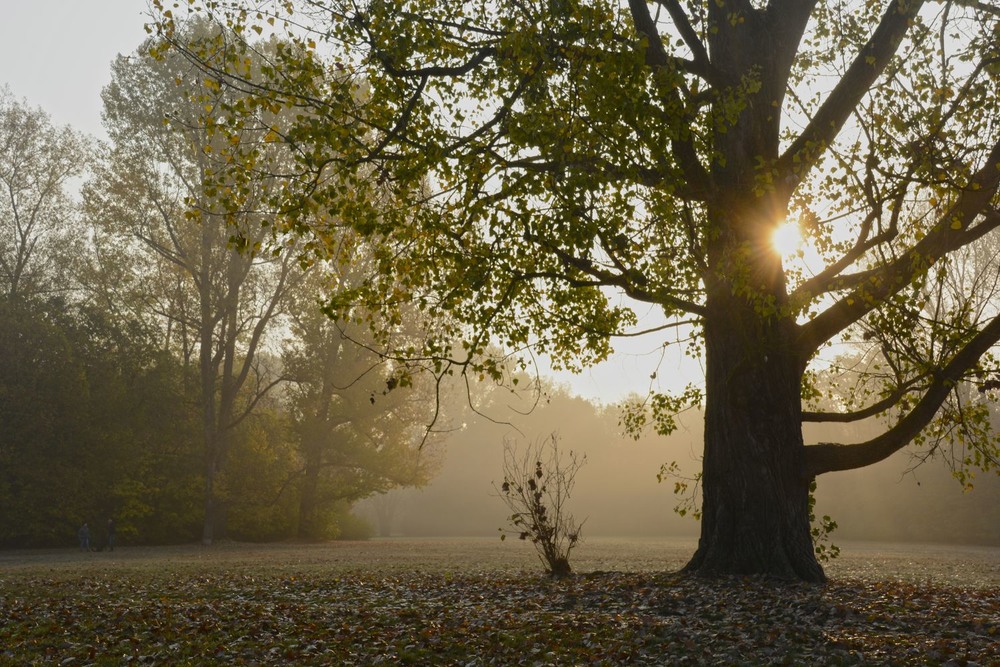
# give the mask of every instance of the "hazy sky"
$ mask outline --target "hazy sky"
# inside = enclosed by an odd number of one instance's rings
[[[0,0],[2,19],[0,23],[0,84],[7,84],[16,98],[27,98],[30,104],[44,108],[57,124],[68,124],[91,134],[102,136],[100,90],[108,83],[110,63],[117,54],[132,52],[147,36],[144,30],[146,0]]]
[[[7,84],[16,98],[26,98],[30,104],[44,108],[58,125],[68,125],[102,138],[100,90],[109,82],[109,65],[116,55],[131,53],[147,36],[143,27],[147,20],[147,0],[0,0],[3,20],[0,24],[0,85]],[[556,379],[569,384],[581,396],[612,402],[621,398],[630,391],[646,392],[660,355],[659,346],[663,339],[654,336],[638,340],[625,340],[615,346],[623,352],[610,361],[581,375],[559,374]],[[682,363],[677,353],[671,353],[659,368],[657,382],[668,388],[684,387],[685,381],[678,376],[698,370],[689,361]]]

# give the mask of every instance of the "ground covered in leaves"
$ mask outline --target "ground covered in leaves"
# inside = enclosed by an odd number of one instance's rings
[[[751,578],[703,581],[648,567],[659,564],[656,557],[634,557],[643,568],[594,569],[613,558],[614,544],[604,544],[575,577],[557,583],[544,578],[530,553],[491,543],[398,542],[271,548],[232,546],[209,549],[118,550],[113,554],[41,553],[0,555],[0,664],[306,664],[329,665],[420,664],[462,665],[861,664],[1000,664],[1000,551],[984,551],[962,558],[950,553],[921,568],[913,557],[886,558],[878,551],[855,559],[857,566],[830,567],[831,582],[823,586],[780,583]],[[880,558],[898,577],[873,578],[872,564]],[[965,568],[965,586],[952,581]]]

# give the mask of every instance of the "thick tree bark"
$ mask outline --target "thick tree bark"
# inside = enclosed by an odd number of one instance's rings
[[[800,364],[789,342],[795,324],[779,317],[761,317],[753,306],[738,297],[723,297],[711,304],[706,324],[706,419],[703,477],[703,511],[699,547],[685,571],[706,575],[729,574],[760,574],[818,582],[826,578],[815,556],[810,533],[808,494],[811,479],[805,473],[805,457],[800,418]]]
[[[826,580],[813,550],[809,520],[809,486],[801,428],[801,380],[803,368],[794,316],[787,306],[787,291],[780,260],[769,242],[772,231],[787,213],[788,183],[779,182],[760,188],[761,164],[772,165],[779,157],[780,115],[773,112],[783,101],[791,64],[809,15],[809,3],[800,3],[791,11],[774,14],[742,6],[744,18],[735,23],[728,21],[729,4],[709,4],[709,12],[719,31],[708,38],[711,61],[720,74],[722,86],[736,92],[747,78],[758,80],[759,90],[749,93],[737,122],[714,135],[715,150],[726,157],[710,167],[714,193],[706,202],[708,208],[706,291],[704,326],[706,371],[705,438],[702,485],[702,513],[700,545],[685,570],[699,575],[756,574],[819,582]]]
[[[801,380],[804,367],[793,310],[788,307],[786,285],[781,263],[770,242],[770,233],[780,216],[771,199],[749,197],[745,202],[720,206],[709,211],[714,228],[720,230],[709,247],[709,271],[706,275],[705,356],[706,369],[705,438],[702,486],[702,530],[698,549],[685,570],[700,574],[759,574],[818,582],[826,580],[814,552],[810,531],[808,494],[812,477],[808,474],[801,425]]]

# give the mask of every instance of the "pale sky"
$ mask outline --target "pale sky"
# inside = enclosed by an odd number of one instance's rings
[[[105,138],[101,123],[101,89],[109,82],[111,61],[119,54],[131,54],[146,38],[147,0],[0,0],[0,86],[6,84],[16,99],[26,98],[30,105],[43,107],[56,125],[68,125],[97,137]],[[656,368],[662,340],[654,337],[624,340],[615,345],[622,352],[606,363],[577,375],[561,373],[555,375],[556,380],[570,385],[573,391],[584,397],[613,403],[633,391],[644,394],[650,387],[650,375]],[[697,365],[671,351],[660,366],[654,386],[675,389],[684,387],[688,373],[698,374]]]
[[[16,99],[26,98],[30,104],[45,109],[57,125],[68,125],[102,138],[100,90],[109,82],[110,63],[119,53],[127,54],[135,50],[147,36],[144,29],[147,0],[0,0],[0,85],[7,84]]]

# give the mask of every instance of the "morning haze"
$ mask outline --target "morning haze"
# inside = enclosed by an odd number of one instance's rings
[[[993,664],[1000,650],[1000,92],[1000,11],[991,0],[468,0],[6,0],[0,19],[0,664],[506,665]]]
[[[556,385],[529,415],[521,414],[532,396],[499,400],[485,411],[495,423],[460,408],[453,410],[462,417],[444,416],[442,420],[463,421],[435,443],[434,473],[418,481],[422,488],[399,489],[366,501],[359,508],[384,534],[412,536],[439,535],[494,535],[505,515],[493,486],[499,477],[504,441],[527,444],[557,433],[562,449],[586,453],[588,462],[579,474],[571,509],[579,519],[586,518],[584,535],[607,536],[697,535],[698,527],[690,515],[682,518],[671,509],[686,499],[674,495],[674,478],[656,479],[662,466],[676,460],[684,477],[692,477],[698,469],[704,435],[701,414],[691,409],[680,417],[680,428],[666,439],[648,432],[636,439],[622,435],[621,415],[615,404],[633,392],[661,388],[677,391],[701,371],[699,365],[679,354],[680,345],[671,345],[665,358],[661,346],[625,338],[615,342],[621,352],[608,361],[578,375],[562,372],[553,375]],[[110,63],[117,53],[131,54],[145,37],[146,3],[142,0],[90,3],[67,0],[40,0],[6,7],[0,43],[0,79],[10,86],[11,99],[26,97],[27,106],[39,106],[58,125],[65,123],[96,136],[102,136],[100,90],[110,81]],[[996,503],[982,501],[998,494],[996,476],[985,475],[975,481],[976,493],[966,494],[943,466],[917,465],[901,453],[869,469],[837,473],[824,480],[817,492],[817,514],[828,514],[840,524],[836,539],[941,541],[982,544],[1000,543]],[[827,430],[806,426],[806,441],[859,441],[877,429]],[[638,328],[662,324],[651,311],[644,316]],[[506,410],[505,403],[521,403],[518,410]],[[650,380],[650,370],[658,369],[659,379]],[[600,403],[592,404],[577,396],[585,396]],[[550,368],[542,358],[543,373]]]
[[[619,410],[612,406],[601,406],[573,396],[569,384],[550,391],[529,416],[493,406],[485,412],[499,424],[480,418],[451,433],[441,446],[446,451],[440,471],[425,488],[394,491],[384,497],[363,502],[360,511],[374,522],[381,534],[410,537],[433,536],[498,536],[497,529],[506,526],[506,512],[492,484],[500,481],[505,438],[522,448],[556,433],[561,450],[586,453],[587,463],[578,474],[570,508],[577,520],[586,519],[583,536],[624,537],[698,536],[698,524],[689,514],[682,518],[673,510],[684,498],[673,494],[675,478],[656,479],[662,466],[676,460],[683,476],[690,477],[697,471],[702,437],[701,414],[693,411],[682,416],[680,430],[666,438],[649,432],[637,441],[621,434]],[[1000,507],[982,499],[1000,497],[1000,482],[988,474],[976,480],[975,492],[965,492],[942,465],[919,464],[902,453],[872,468],[842,473],[827,480],[817,490],[817,515],[830,515],[839,525],[831,539],[836,543],[853,540],[871,541],[948,542],[959,544],[1000,545]],[[817,441],[833,440],[837,430],[812,428],[806,435]],[[863,426],[849,435],[863,436]],[[525,402],[510,400],[514,407]]]

